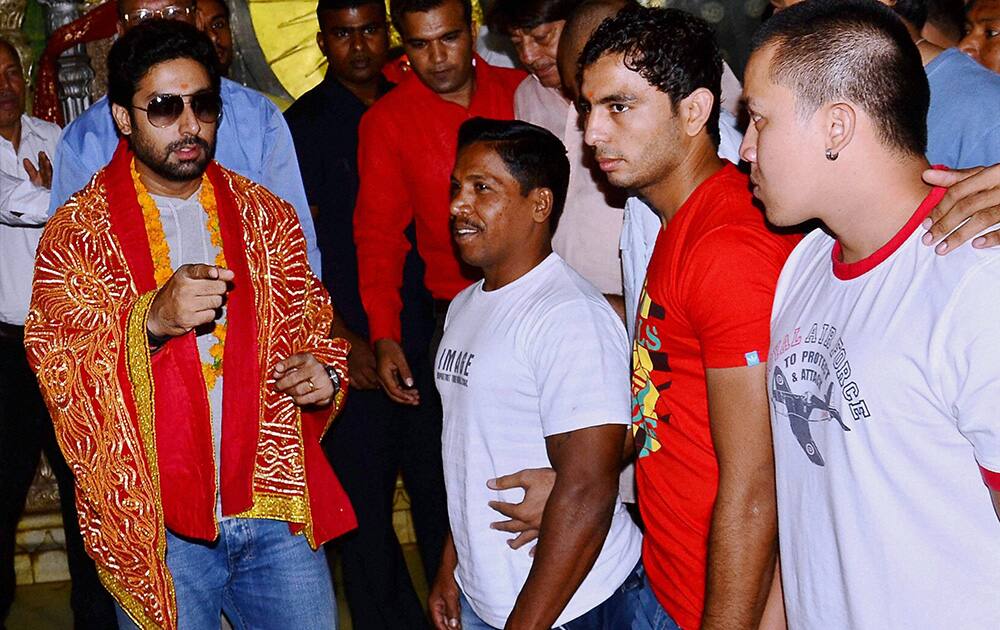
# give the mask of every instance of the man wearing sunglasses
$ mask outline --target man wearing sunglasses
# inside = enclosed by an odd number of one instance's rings
[[[153,20],[127,32],[110,50],[108,65],[110,111],[123,138],[110,163],[53,215],[38,249],[33,299],[26,326],[25,346],[53,418],[60,447],[76,475],[78,508],[86,545],[108,590],[116,596],[120,627],[218,628],[221,613],[241,628],[335,628],[336,607],[322,543],[356,526],[351,507],[319,444],[346,394],[348,342],[329,338],[332,314],[328,294],[309,269],[304,238],[291,204],[212,160],[221,111],[215,51],[206,35],[179,21]]]
[[[314,227],[305,194],[291,136],[279,110],[266,96],[222,77],[220,91],[223,104],[223,114],[218,127],[218,150],[215,157],[220,164],[264,186],[295,207],[308,247],[310,264],[315,273],[320,274],[320,255],[316,243]],[[76,192],[84,187],[95,173],[111,159],[118,142],[118,135],[110,113],[110,103],[105,96],[65,128],[55,155],[50,209],[50,214]],[[192,0],[119,0],[119,35],[146,21],[158,19],[198,24],[196,3]],[[201,19],[203,30],[211,28],[211,23]]]

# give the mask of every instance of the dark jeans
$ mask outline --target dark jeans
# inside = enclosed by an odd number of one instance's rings
[[[442,412],[432,376],[430,357],[408,356],[415,383],[421,395],[421,404],[414,408],[392,403],[381,390],[365,391],[351,390],[346,405],[324,441],[324,448],[353,505],[359,525],[358,529],[332,542],[341,555],[346,598],[355,630],[399,630],[422,629],[428,626],[421,602],[414,590],[392,522],[392,511],[397,475],[401,472],[410,498],[414,527],[427,581],[432,582],[439,566],[447,524],[447,511],[441,459]]]
[[[679,630],[657,603],[646,578],[641,560],[632,572],[621,585],[609,598],[586,613],[567,623],[556,627],[559,630]],[[463,630],[497,630],[480,619],[465,597],[461,594],[461,622]]]
[[[70,574],[72,579],[71,604],[76,630],[117,628],[112,599],[100,583],[94,564],[85,552],[77,520],[73,477],[57,445],[52,424],[46,410],[34,375],[27,362],[20,329],[3,324],[0,328],[0,628],[3,628],[15,594],[14,552],[16,527],[22,513],[28,491],[38,466],[40,454],[44,451],[58,481]]]

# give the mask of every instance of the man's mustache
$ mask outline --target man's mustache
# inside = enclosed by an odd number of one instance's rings
[[[197,136],[193,136],[172,143],[167,146],[167,151],[168,153],[186,148],[193,145],[197,145],[204,149],[207,153],[211,148],[208,142],[202,138]]]

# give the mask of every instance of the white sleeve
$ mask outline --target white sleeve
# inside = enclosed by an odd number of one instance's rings
[[[0,223],[17,227],[37,227],[45,224],[48,217],[48,209],[50,198],[50,190],[33,185],[30,180],[18,178],[0,171]]]
[[[625,329],[611,309],[582,298],[561,305],[547,312],[530,332],[525,342],[525,352],[539,388],[539,402],[543,433],[546,437],[579,429],[607,424],[630,425],[630,396],[628,343]]]
[[[956,420],[957,428],[973,447],[978,464],[989,472],[1000,473],[1000,320],[1000,256],[993,255],[965,276],[941,319],[935,335],[935,345],[943,372],[942,379],[944,403],[949,406]],[[938,358],[932,355],[932,361],[937,362]]]

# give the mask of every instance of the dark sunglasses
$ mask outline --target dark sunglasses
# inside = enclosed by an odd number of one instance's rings
[[[146,112],[149,123],[155,127],[160,128],[166,127],[177,121],[184,111],[185,103],[189,103],[192,111],[198,120],[204,123],[216,123],[222,115],[222,103],[220,95],[216,92],[209,91],[186,95],[164,94],[154,96],[147,104],[145,108],[133,105],[134,109]]]

